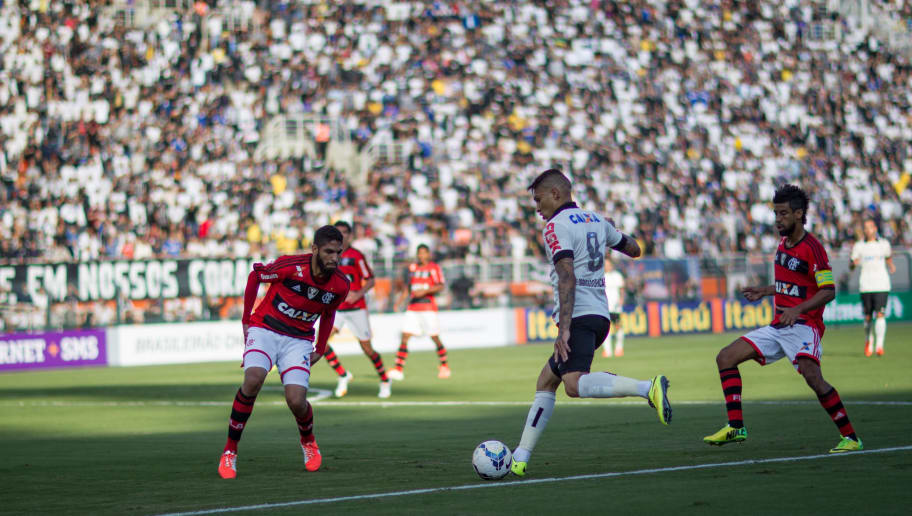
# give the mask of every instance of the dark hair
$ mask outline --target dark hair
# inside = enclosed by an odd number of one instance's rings
[[[802,223],[807,223],[807,214],[809,203],[809,198],[805,191],[799,187],[791,184],[784,184],[777,189],[772,200],[774,204],[781,203],[788,203],[790,208],[794,211],[799,209],[803,210]]]
[[[555,168],[551,168],[543,172],[534,179],[527,189],[528,191],[533,192],[537,187],[543,183],[552,183],[556,185],[560,185],[564,187],[564,189],[569,190],[570,186],[570,180],[565,176],[561,170]]]
[[[337,228],[344,228],[351,233],[352,229],[352,225],[345,221],[339,220],[334,223],[333,226]]]
[[[429,247],[425,244],[419,244],[416,249],[416,253],[422,249],[426,249],[429,253],[430,251]]]
[[[343,241],[343,237],[340,231],[335,227],[331,225],[326,225],[319,228],[315,233],[313,242],[318,248],[330,242],[335,241],[342,243]]]

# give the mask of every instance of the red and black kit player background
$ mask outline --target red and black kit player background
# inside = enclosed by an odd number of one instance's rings
[[[805,230],[809,200],[807,194],[797,186],[786,184],[776,191],[773,200],[776,227],[782,238],[774,259],[774,285],[743,288],[743,293],[748,300],[755,301],[765,296],[774,296],[776,312],[773,320],[769,326],[759,328],[737,339],[719,352],[716,359],[726,404],[729,423],[717,432],[704,438],[707,444],[719,445],[747,440],[747,431],[744,425],[742,406],[742,383],[738,365],[752,359],[763,365],[787,357],[817,395],[821,404],[833,420],[842,436],[841,441],[829,451],[837,453],[864,449],[861,440],[857,437],[837,390],[823,378],[820,363],[823,351],[821,342],[824,332],[823,314],[825,305],[836,297],[832,272],[825,249],[816,238]]]
[[[404,288],[395,306],[400,306],[408,299],[403,325],[401,341],[396,360],[396,367],[387,373],[392,380],[400,380],[404,378],[403,370],[408,354],[408,341],[414,335],[428,335],[436,345],[439,361],[438,378],[448,379],[451,375],[447,359],[447,351],[439,336],[440,329],[437,304],[435,296],[445,288],[445,281],[442,270],[439,265],[431,260],[430,250],[427,245],[422,244],[417,247],[416,255],[417,261],[410,264],[403,270],[403,278]]]
[[[372,335],[365,296],[374,287],[375,281],[372,269],[363,253],[350,245],[355,236],[352,226],[344,221],[337,221],[334,225],[343,236],[343,249],[338,270],[347,277],[351,284],[351,289],[345,300],[339,307],[336,317],[332,335],[337,333],[347,325],[358,340],[363,352],[371,361],[380,379],[379,398],[389,398],[391,394],[391,386],[380,354],[373,349],[371,341]],[[353,374],[345,369],[335,352],[329,345],[325,356],[329,365],[334,369],[338,376],[338,382],[334,393],[337,398],[347,395],[349,382],[354,378]]]
[[[266,265],[256,263],[248,278],[244,299],[244,310],[242,320],[245,342],[243,357],[244,380],[235,397],[229,423],[228,438],[217,470],[222,478],[236,478],[237,446],[252,411],[255,400],[269,371],[276,365],[283,384],[287,403],[297,423],[305,466],[308,471],[316,471],[323,461],[313,433],[313,408],[306,398],[311,368],[324,353],[336,311],[349,293],[349,280],[337,270],[342,250],[343,236],[334,226],[324,226],[316,231],[311,254],[281,257]],[[251,313],[260,283],[269,283],[269,289],[255,312]],[[321,322],[319,333],[314,329],[318,318]]]

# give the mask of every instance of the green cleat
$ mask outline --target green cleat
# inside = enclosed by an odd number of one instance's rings
[[[667,378],[663,375],[658,375],[652,379],[652,383],[647,398],[650,406],[656,408],[659,420],[664,425],[668,425],[672,419],[672,409],[667,396],[667,391],[670,384]]]
[[[523,462],[513,461],[511,465],[511,472],[515,475],[521,477],[525,476],[526,472],[527,462]]]
[[[861,439],[855,440],[848,437],[842,437],[841,441],[833,448],[829,450],[829,453],[842,453],[854,451],[860,451],[864,449]]]
[[[734,428],[729,425],[727,425],[715,433],[703,438],[704,443],[719,446],[729,443],[736,442],[744,442],[747,438],[747,431],[745,427],[739,428]]]

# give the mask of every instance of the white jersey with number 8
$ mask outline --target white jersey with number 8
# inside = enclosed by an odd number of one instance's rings
[[[607,248],[617,245],[622,239],[622,234],[600,214],[578,208],[575,203],[568,203],[557,210],[546,223],[543,233],[547,256],[553,265],[563,258],[572,258],[576,280],[575,302],[572,314],[572,318],[595,314],[609,317],[609,306],[605,291],[604,258]],[[552,316],[557,323],[560,309],[558,294],[558,278],[556,270],[552,268],[550,278],[554,293],[555,306]]]

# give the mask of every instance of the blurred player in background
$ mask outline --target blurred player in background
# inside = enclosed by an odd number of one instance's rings
[[[734,341],[719,352],[716,359],[727,408],[728,424],[714,434],[704,437],[704,442],[715,446],[747,440],[747,432],[743,422],[742,403],[742,382],[737,365],[752,359],[765,366],[786,356],[817,395],[820,402],[838,428],[843,438],[829,453],[847,452],[864,449],[861,440],[857,437],[836,389],[823,379],[820,364],[822,349],[821,342],[824,331],[823,314],[825,305],[835,298],[835,289],[832,272],[825,249],[818,240],[804,229],[809,203],[808,195],[797,186],[785,184],[775,192],[773,200],[776,227],[782,237],[774,259],[774,285],[744,288],[742,292],[749,301],[756,301],[765,296],[774,296],[776,312],[770,325],[756,329]]]
[[[324,353],[337,309],[350,292],[349,280],[337,270],[343,247],[343,236],[334,226],[324,226],[315,231],[311,254],[283,256],[268,264],[254,264],[245,289],[242,321],[245,343],[243,356],[244,380],[235,397],[229,423],[228,437],[218,468],[219,476],[227,479],[236,477],[237,446],[252,411],[255,400],[269,371],[276,365],[284,387],[286,401],[296,420],[306,469],[313,472],[320,468],[322,460],[313,432],[313,408],[306,398],[311,368]],[[255,312],[251,313],[261,282],[270,284],[265,296]],[[314,347],[315,323],[319,318],[321,322]]]
[[[886,330],[886,321],[885,312],[891,285],[890,274],[895,273],[896,269],[892,259],[891,243],[878,235],[876,222],[869,218],[863,221],[863,231],[864,239],[855,243],[852,249],[850,266],[853,270],[860,265],[859,289],[864,311],[866,340],[863,354],[869,357],[874,352],[873,347],[876,342],[876,354],[881,357],[884,353],[884,342]],[[873,314],[876,314],[876,320],[872,322]]]
[[[621,358],[624,354],[624,329],[621,323],[621,315],[624,299],[625,281],[621,272],[615,268],[612,260],[606,257],[605,262],[605,288],[608,301],[609,311],[609,318],[611,326],[607,342],[603,349],[603,357],[612,357],[612,336],[614,339],[614,355]]]
[[[339,306],[332,335],[336,335],[346,323],[359,342],[363,352],[372,362],[380,379],[379,398],[389,398],[391,394],[391,384],[384,367],[381,356],[371,346],[371,332],[365,295],[374,287],[375,281],[373,273],[364,255],[358,250],[350,246],[354,237],[351,225],[343,221],[338,221],[334,225],[341,233],[344,239],[339,271],[347,277],[351,283],[351,290],[343,303]],[[334,393],[336,397],[344,397],[348,391],[348,384],[354,377],[351,372],[345,370],[331,346],[327,346],[326,355],[327,362],[339,376],[338,383]]]
[[[395,368],[388,372],[388,377],[396,381],[404,379],[403,369],[408,355],[408,341],[414,335],[429,335],[436,346],[439,360],[438,378],[446,379],[450,377],[451,373],[447,360],[447,351],[439,336],[439,327],[438,308],[435,296],[445,288],[445,280],[441,269],[438,264],[430,260],[430,251],[427,245],[422,244],[417,247],[417,262],[409,264],[403,271],[404,288],[396,304],[397,307],[408,301],[403,324],[401,342],[397,355]]]
[[[604,261],[607,249],[611,248],[631,257],[640,256],[640,247],[634,239],[617,231],[606,218],[593,212],[581,210],[572,200],[570,180],[557,169],[549,169],[538,176],[529,187],[538,212],[546,222],[543,232],[546,253],[553,266],[550,276],[555,298],[554,317],[559,329],[552,356],[544,366],[538,378],[533,403],[530,408],[519,445],[513,453],[512,472],[518,476],[524,476],[532,452],[554,410],[556,389],[563,383],[568,396],[588,398],[643,397],[656,409],[661,422],[666,425],[671,422],[672,410],[667,397],[668,379],[660,374],[651,380],[638,380],[604,372],[589,373],[596,349],[604,342],[610,328],[608,299],[605,292]]]

